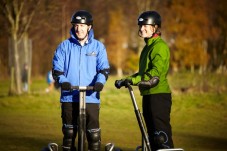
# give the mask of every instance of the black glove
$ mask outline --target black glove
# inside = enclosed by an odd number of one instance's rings
[[[68,82],[63,82],[61,85],[62,90],[66,90],[70,91],[71,89],[71,84]]]
[[[152,88],[158,85],[159,81],[159,77],[152,77],[151,79],[146,81],[142,81],[138,83],[138,86],[140,90],[144,90]]]
[[[94,86],[94,91],[100,92],[100,90],[101,92],[104,86],[102,83],[98,82],[96,82]]]
[[[120,79],[122,80],[116,80],[115,83],[115,87],[119,89],[123,86],[124,86],[124,80]]]
[[[123,86],[127,87],[128,85],[132,85],[132,80],[130,79],[122,79],[120,80],[116,80],[115,83],[115,87],[119,89]]]

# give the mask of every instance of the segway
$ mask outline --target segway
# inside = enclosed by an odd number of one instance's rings
[[[78,151],[85,151],[86,149],[86,90],[92,90],[95,88],[92,86],[71,86],[71,90],[78,90],[79,92],[79,113],[78,130]]]
[[[49,143],[47,147],[44,148],[40,151],[58,151],[58,145],[55,143]]]
[[[138,107],[135,97],[133,90],[130,84],[130,83],[123,81],[119,80],[119,82],[117,83],[115,83],[115,85],[117,88],[121,88],[122,86],[126,86],[124,87],[128,88],[131,98],[133,105],[137,120],[139,125],[140,131],[142,135],[142,145],[137,147],[136,150],[137,151],[141,149],[143,150],[141,151],[152,151],[151,148],[148,137],[148,135],[145,129],[145,125],[142,118],[142,115]]]
[[[85,151],[86,149],[86,91],[88,90],[92,90],[95,88],[92,86],[71,86],[70,83],[66,83],[62,88],[62,90],[67,90],[71,91],[72,90],[78,90],[79,92],[79,112],[78,129],[78,151]],[[56,143],[49,143],[48,146],[45,151],[58,151],[58,147]]]
[[[125,86],[126,89],[127,87],[130,94],[134,109],[139,126],[141,134],[142,134],[142,145],[138,146],[136,149],[136,151],[142,150],[143,151],[152,151],[151,148],[149,141],[147,132],[145,128],[145,125],[143,120],[142,115],[138,107],[135,97],[132,87],[129,82],[122,80],[117,81],[119,82],[115,82],[115,86],[120,89],[123,86]],[[176,148],[174,149],[160,149],[156,151],[184,151],[184,150],[180,148]]]

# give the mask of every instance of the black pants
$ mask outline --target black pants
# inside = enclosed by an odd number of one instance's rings
[[[147,129],[152,150],[153,151],[155,151],[159,149],[169,148],[173,148],[174,147],[172,139],[172,132],[170,122],[170,116],[172,101],[171,94],[169,93],[164,93],[162,94],[155,94],[147,95],[143,96],[143,102],[142,100],[143,106],[142,104],[143,110],[143,114]]]
[[[71,125],[77,125],[78,118],[79,112],[79,103],[62,103],[62,113],[61,118],[62,116],[62,122],[64,126],[64,124]],[[94,129],[99,128],[99,116],[100,104],[88,103],[86,105],[86,125],[87,129]]]
[[[79,110],[79,103],[62,103],[61,107],[62,109],[61,118],[62,116],[62,125],[73,125],[74,129],[74,138],[72,138],[72,145],[74,145],[75,138],[77,133],[77,131],[76,127],[78,126]],[[88,103],[86,105],[86,130],[95,129],[99,129],[99,116],[100,104]],[[63,140],[64,142],[64,137]]]

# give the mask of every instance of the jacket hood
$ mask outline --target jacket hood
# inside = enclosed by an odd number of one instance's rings
[[[70,31],[71,39],[76,42],[79,43],[79,41],[77,40],[75,32],[75,28],[72,27]],[[91,42],[94,38],[94,32],[93,28],[91,28],[88,34],[88,43],[92,43]]]

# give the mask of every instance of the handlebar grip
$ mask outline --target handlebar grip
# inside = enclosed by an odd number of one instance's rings
[[[119,89],[124,86],[127,88],[130,87],[130,82],[127,80],[116,80],[115,83],[115,87]]]
[[[92,86],[71,86],[71,90],[94,90],[94,87]]]
[[[63,84],[62,82],[61,88],[62,90],[66,90],[70,91],[71,89],[71,84],[68,82],[64,82]]]
[[[124,80],[116,80],[115,83],[115,87],[119,89],[123,86],[125,85]]]

